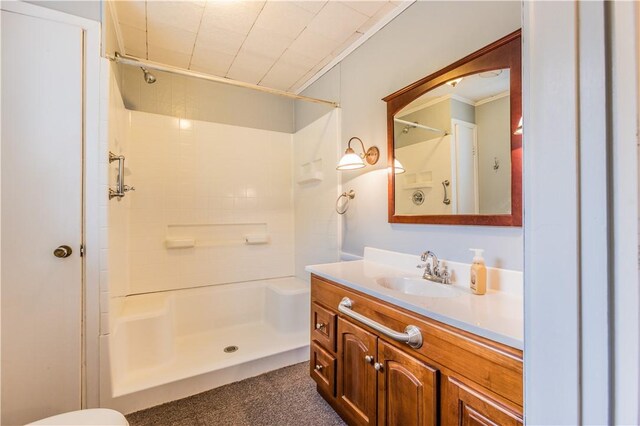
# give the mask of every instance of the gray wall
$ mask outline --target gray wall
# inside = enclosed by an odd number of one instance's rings
[[[478,166],[479,192],[480,196],[479,205],[481,214],[490,214],[510,212],[511,202],[510,192],[511,188],[511,151],[510,146],[511,142],[510,127],[510,98],[506,96],[493,101],[482,104],[476,107],[476,117],[478,145]],[[494,157],[499,161],[499,168],[494,171]]]
[[[340,85],[341,79],[341,64],[338,64],[324,75],[317,81],[304,91],[303,95],[320,98],[340,103],[341,91]],[[325,105],[317,104],[304,101],[295,101],[295,129],[297,131],[309,125],[325,115],[333,108]]]
[[[142,71],[137,67],[120,65],[122,96],[127,109],[197,120],[214,122],[246,127],[292,133],[294,132],[294,103],[291,99],[218,83],[156,71],[151,72],[158,80],[153,84],[148,84],[144,81]]]
[[[343,150],[350,136],[359,136],[367,146],[376,145],[381,149],[381,160],[377,165],[356,171],[342,173],[343,190],[355,189],[357,195],[345,217],[343,228],[343,251],[362,255],[365,245],[415,254],[429,248],[445,259],[470,262],[469,246],[485,248],[488,265],[523,270],[522,230],[518,228],[389,224],[387,220],[386,106],[381,98],[451,63],[521,27],[521,3],[513,1],[497,2],[416,2],[409,8],[342,61],[341,66],[328,73],[306,90],[304,94],[340,101],[342,108],[342,138]],[[296,114],[301,124],[313,117],[314,108],[297,103]]]
[[[406,121],[415,122],[451,133],[451,119],[459,119],[471,123],[475,123],[475,109],[472,105],[453,99],[447,99],[438,103],[411,113],[400,118]],[[394,147],[399,148],[438,137],[441,134],[418,128],[411,129],[407,134],[401,132],[407,126],[401,123],[395,123],[394,130]]]
[[[460,120],[465,121],[469,123],[476,123],[476,112],[475,107],[467,103],[459,101],[460,100],[451,99],[450,104],[451,102],[451,118]]]
[[[98,0],[89,0],[85,1],[81,0],[73,1],[36,1],[28,0],[25,2],[55,10],[56,10],[81,17],[97,21],[101,21],[102,13],[102,1]]]
[[[450,132],[451,122],[451,101],[447,99],[398,118],[406,121],[415,122],[427,126]],[[395,123],[394,128],[394,147],[399,148],[421,142],[438,137],[441,134],[418,128],[410,128],[407,134],[401,132],[407,125],[400,123]]]

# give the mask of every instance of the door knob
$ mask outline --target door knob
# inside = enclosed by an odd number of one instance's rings
[[[374,361],[374,357],[370,355],[366,355],[365,358],[365,362],[369,363],[370,364]]]
[[[72,253],[72,248],[66,245],[62,245],[58,247],[53,251],[54,256],[60,258],[65,258],[69,257]]]
[[[375,370],[378,371],[382,371],[383,369],[383,365],[380,363],[376,362],[374,365]]]

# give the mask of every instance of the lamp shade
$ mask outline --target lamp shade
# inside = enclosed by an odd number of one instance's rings
[[[514,133],[514,135],[522,135],[523,133],[523,117],[521,117],[519,121],[518,125]]]
[[[339,170],[352,170],[362,168],[366,166],[362,158],[358,155],[349,147],[345,152],[344,156],[340,160],[336,169]]]
[[[398,159],[394,159],[394,173],[397,174],[401,174],[405,172],[405,169]]]

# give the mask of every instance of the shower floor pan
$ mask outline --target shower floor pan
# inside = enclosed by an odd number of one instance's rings
[[[300,354],[300,348],[309,347],[309,285],[304,281],[289,276],[289,278],[232,284],[128,297],[110,340],[112,396],[117,397],[218,371],[227,371],[225,382],[233,381],[228,373],[234,367],[252,363],[251,370],[261,372],[287,365],[292,353]],[[256,367],[256,361],[265,359],[264,368]],[[220,381],[213,380],[213,387],[221,385]],[[278,354],[290,354],[278,360]]]

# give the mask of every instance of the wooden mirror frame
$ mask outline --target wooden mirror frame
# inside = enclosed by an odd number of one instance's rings
[[[522,226],[522,135],[514,135],[522,115],[521,60],[521,30],[518,30],[448,66],[382,99],[387,103],[388,157],[389,170],[388,183],[388,223],[438,224],[459,225],[509,226],[518,227]],[[511,174],[511,214],[494,215],[398,215],[395,211],[395,176],[393,172],[394,150],[394,116],[407,105],[427,92],[453,79],[485,71],[510,68]]]

